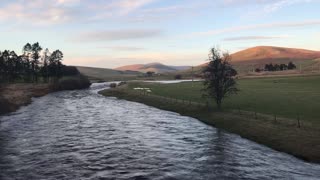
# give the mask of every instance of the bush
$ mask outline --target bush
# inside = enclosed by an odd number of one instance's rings
[[[123,81],[119,83],[118,86],[121,86],[127,84],[125,81]]]
[[[260,73],[261,71],[261,69],[260,68],[256,68],[255,71],[255,72]]]
[[[91,84],[88,78],[82,75],[77,75],[79,76],[66,76],[60,79],[57,84],[56,87],[57,90],[67,90],[84,89],[90,87]]]
[[[175,78],[177,80],[182,79],[182,75],[179,74],[175,75],[174,79]]]
[[[116,88],[117,84],[116,83],[112,83],[108,86],[110,86],[110,88]]]
[[[72,66],[67,66],[63,65],[61,70],[62,72],[62,76],[71,76],[80,75],[80,73],[78,69],[76,67]]]

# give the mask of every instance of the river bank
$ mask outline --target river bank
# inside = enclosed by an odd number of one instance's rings
[[[0,117],[0,179],[6,180],[15,179],[122,179],[188,179],[192,180],[215,179],[317,179],[320,175],[320,164],[314,164],[302,161],[287,154],[276,151],[220,129],[208,126],[193,118],[169,111],[165,111],[140,103],[103,97],[96,92],[107,88],[107,83],[92,84],[91,89],[58,92],[34,99],[32,103],[20,109],[17,113],[13,113]]]
[[[32,97],[38,97],[43,96],[53,91],[53,88],[48,84],[42,84],[22,83],[18,83],[14,84],[10,84],[2,85],[0,88],[0,114],[3,114],[16,111],[19,107],[29,104],[32,100]]]
[[[15,111],[21,107],[31,103],[33,97],[39,97],[43,96],[52,92],[66,90],[84,89],[90,87],[91,84],[88,79],[83,76],[73,76],[69,77],[64,77],[60,79],[58,83],[54,84],[46,83],[24,83],[2,84],[0,87],[0,115],[3,114]]]
[[[306,161],[320,163],[320,130],[312,126],[312,124],[304,123],[302,127],[298,128],[296,120],[287,119],[278,117],[275,120],[273,116],[257,113],[255,117],[253,112],[243,111],[239,112],[235,111],[228,111],[218,112],[210,111],[202,104],[190,101],[189,102],[179,101],[165,97],[138,93],[130,89],[126,85],[113,89],[109,89],[98,92],[105,96],[110,96],[131,101],[143,103],[157,108],[176,112],[188,116],[196,118],[205,123],[228,131],[239,135],[243,137],[267,146],[273,149],[290,154]]]

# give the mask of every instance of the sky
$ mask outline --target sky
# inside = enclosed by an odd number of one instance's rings
[[[256,46],[276,46],[320,50],[320,0],[1,0],[0,9],[0,50],[9,49],[21,53],[23,46],[27,43],[39,42],[43,48],[48,48],[52,51],[59,49],[64,53],[64,64],[108,68],[113,68],[124,65],[158,62],[170,65],[188,65],[193,66],[205,63],[210,48],[217,47],[230,53]]]

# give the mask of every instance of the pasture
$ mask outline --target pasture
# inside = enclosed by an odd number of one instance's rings
[[[231,96],[224,100],[223,107],[225,109],[231,109],[238,110],[238,109],[279,116],[288,118],[295,119],[299,116],[302,120],[306,120],[312,122],[317,123],[320,118],[320,76],[305,76],[303,77],[286,77],[268,78],[242,79],[238,80],[238,87],[241,91],[237,94]],[[153,94],[168,97],[203,103],[204,103],[208,100],[202,97],[203,92],[201,90],[203,87],[202,82],[183,82],[185,83],[170,84],[148,83],[129,83],[129,88],[131,89],[138,86],[142,87],[151,88]],[[212,106],[215,107],[213,100],[210,100]]]

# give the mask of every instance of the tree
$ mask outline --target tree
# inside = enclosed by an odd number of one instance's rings
[[[261,71],[261,69],[260,68],[256,68],[255,71],[255,72],[260,73]]]
[[[49,74],[48,65],[49,61],[50,53],[47,47],[44,51],[42,59],[43,65],[42,69],[41,70],[41,74],[44,80],[44,82],[48,82]]]
[[[148,77],[152,77],[155,73],[156,72],[149,71],[147,72],[146,73],[146,74]]]
[[[204,79],[205,79],[204,84],[205,87],[204,90],[206,92],[205,96],[208,96],[213,98],[218,107],[218,109],[221,109],[222,102],[224,98],[228,97],[230,95],[238,92],[239,91],[236,87],[236,82],[234,77],[237,75],[237,72],[232,66],[229,62],[231,60],[231,56],[227,53],[223,54],[218,49],[214,48],[213,47],[210,51],[209,58],[209,62],[207,66],[203,69]]]
[[[33,75],[33,79],[36,83],[38,80],[39,64],[40,52],[42,49],[43,48],[39,45],[38,41],[37,43],[35,43],[31,46],[32,56],[31,66]]]
[[[288,69],[291,70],[296,69],[296,65],[291,62],[289,62],[288,65]]]
[[[18,63],[18,55],[13,51],[11,51],[10,50],[8,59],[7,64],[8,78],[9,82],[10,82],[17,78],[18,73],[17,70],[17,66],[16,66]]]
[[[270,64],[266,64],[265,67],[265,71],[274,71],[275,70],[275,66],[271,63]]]
[[[10,73],[8,69],[9,69],[8,66],[9,62],[8,64],[9,60],[9,54],[10,54],[8,50],[4,50],[1,55],[2,55],[1,57],[2,65],[3,63],[2,70],[3,70],[2,75],[3,80],[7,80],[10,79],[9,75]]]
[[[49,76],[54,77],[55,80],[58,80],[62,75],[62,64],[63,54],[60,50],[56,50],[50,55],[49,60],[48,70],[49,72]]]
[[[37,43],[32,44],[28,43],[22,48],[22,55],[18,55],[13,51],[8,50],[0,51],[0,83],[5,82],[13,82],[16,80],[23,80],[29,83],[31,78],[32,82],[37,82],[39,77],[43,77],[43,82],[48,82],[49,77],[55,77],[55,79],[61,78],[64,74],[75,75],[80,74],[78,70],[74,67],[70,67],[62,65],[63,54],[60,50],[56,50],[51,55],[47,48],[41,55],[42,47]]]
[[[280,65],[279,64],[275,64],[274,66],[274,70],[272,71],[279,71],[280,69]]]
[[[182,75],[181,74],[177,74],[173,77],[177,80],[182,79]]]
[[[288,66],[285,64],[280,64],[280,70],[283,71],[288,69]]]
[[[30,62],[30,58],[32,51],[32,47],[30,43],[27,43],[23,48],[23,59],[22,59],[24,66],[24,77],[25,81],[30,81],[30,79],[33,73],[32,72],[31,64]]]

